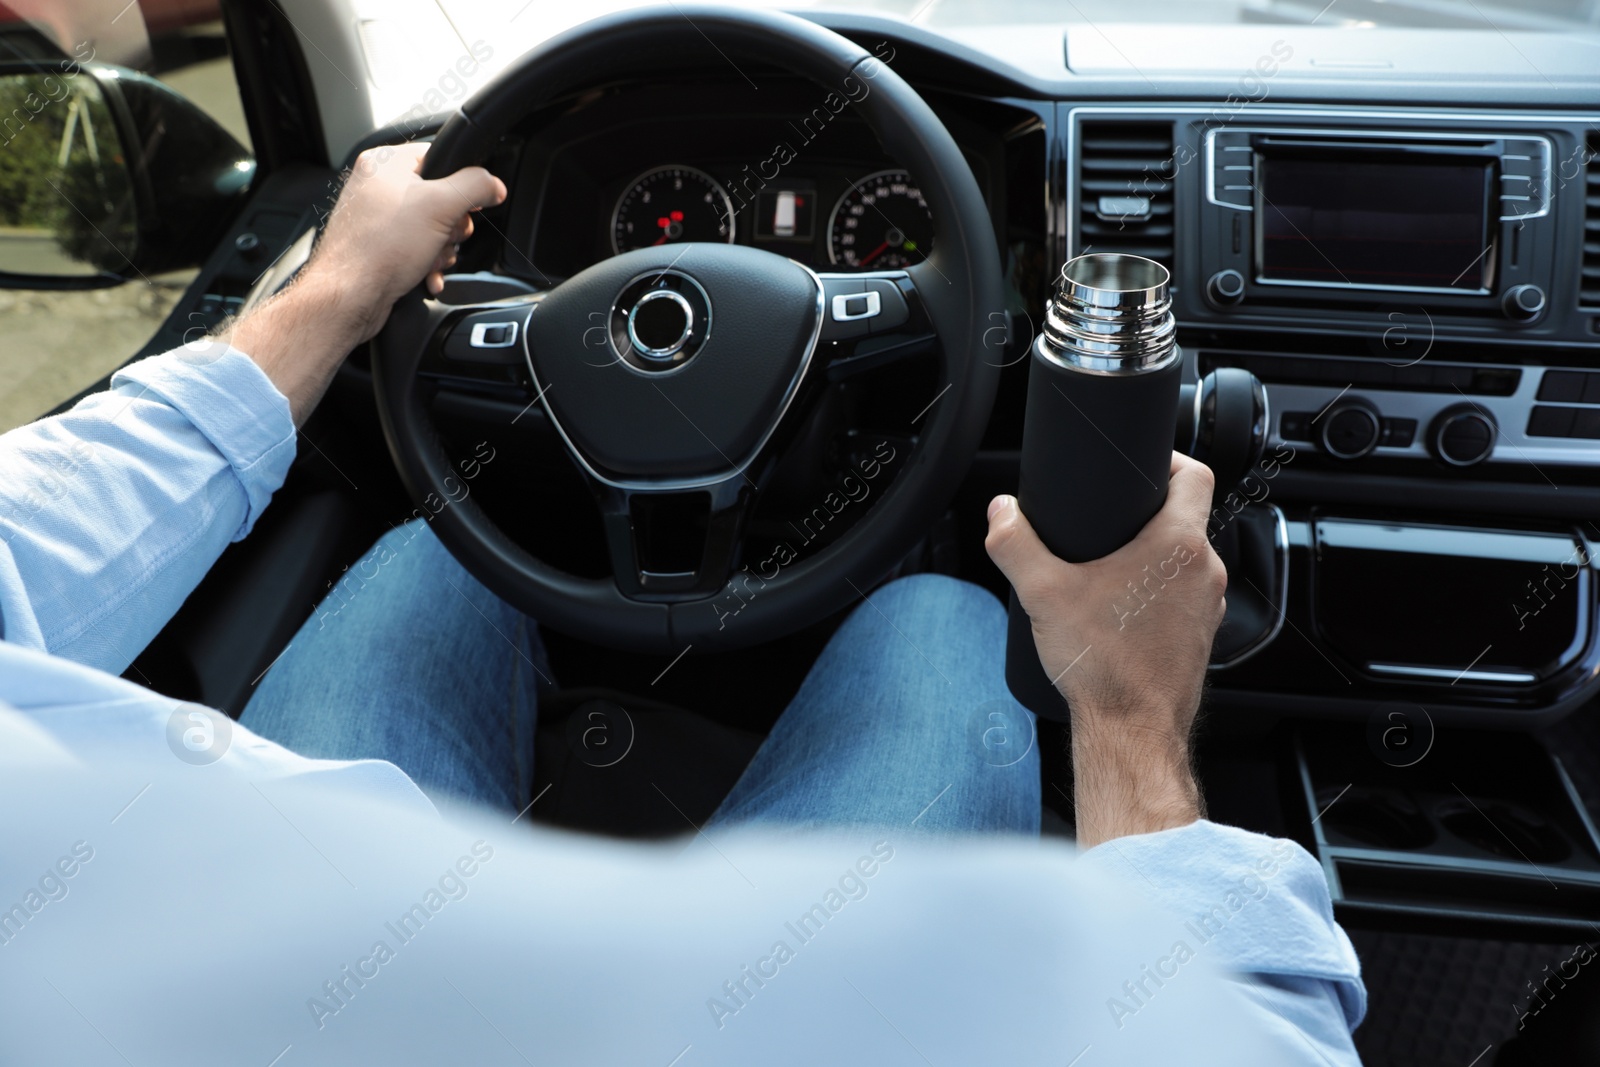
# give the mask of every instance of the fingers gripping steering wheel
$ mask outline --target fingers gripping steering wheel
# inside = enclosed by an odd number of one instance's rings
[[[462,308],[433,302],[419,288],[400,301],[373,346],[373,378],[383,430],[396,467],[414,500],[441,499],[455,473],[432,424],[418,368],[460,316],[492,306],[512,314],[543,408],[600,502],[614,577],[578,578],[538,560],[496,525],[470,496],[440,510],[431,521],[439,538],[473,575],[515,606],[558,630],[608,646],[662,654],[735,648],[782,637],[850,604],[910,550],[947,506],[978,445],[992,406],[1001,361],[992,354],[993,314],[1003,308],[997,243],[983,197],[961,153],[935,114],[899,76],[859,46],[811,22],[774,12],[676,5],[603,17],[553,39],[517,62],[452,114],[427,153],[422,176],[433,179],[485,160],[502,136],[532,111],[580,90],[660,68],[661,56],[700,56],[750,69],[780,67],[850,100],[888,153],[915,176],[935,223],[934,251],[924,262],[892,273],[819,274],[783,256],[739,245],[696,243],[645,248],[614,256],[523,302]],[[753,563],[740,558],[744,520],[757,494],[756,478],[781,420],[797,418],[802,386],[850,351],[857,316],[875,307],[883,323],[934,335],[940,394],[919,421],[919,439],[879,500],[837,541],[803,560]],[[640,568],[632,515],[646,498],[689,491],[709,494],[710,512],[700,564],[692,571],[654,573]]]

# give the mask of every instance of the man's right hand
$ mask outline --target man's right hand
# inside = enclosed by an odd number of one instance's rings
[[[1085,848],[1112,837],[1185,825],[1202,816],[1202,803],[1190,767],[1189,741],[1215,633],[1223,618],[1226,570],[1207,539],[1206,523],[1214,483],[1210,469],[1175,452],[1166,504],[1131,543],[1104,558],[1074,565],[1051,555],[1010,496],[997,497],[990,505],[987,550],[1015,589],[1030,620],[1041,663],[1071,707],[1078,838]]]

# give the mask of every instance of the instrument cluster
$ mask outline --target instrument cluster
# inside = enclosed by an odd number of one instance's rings
[[[692,241],[718,241],[763,247],[823,270],[877,270],[903,268],[921,262],[932,250],[933,220],[919,187],[905,170],[887,169],[855,174],[833,170],[764,179],[745,168],[741,175],[717,175],[710,170],[679,163],[664,163],[649,168],[625,183],[614,201],[608,222],[609,248],[613,254],[649,246]]]

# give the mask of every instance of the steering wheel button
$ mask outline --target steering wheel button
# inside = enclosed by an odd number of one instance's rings
[[[877,299],[879,306],[879,313],[872,317],[869,326],[871,332],[875,335],[892,332],[905,325],[910,316],[906,301],[898,286],[888,279],[870,278],[863,281],[867,296]]]
[[[442,354],[447,360],[470,363],[516,365],[522,362],[521,342],[526,311],[503,309],[477,311],[458,319],[451,328],[442,347]]]
[[[881,295],[873,290],[868,292],[851,294],[841,293],[832,298],[832,318],[838,322],[844,322],[870,318],[878,315],[881,309]]]
[[[863,314],[867,305],[866,289],[861,279],[834,275],[823,275],[824,295],[824,311],[820,340],[833,342],[852,340],[864,337],[869,333],[869,316]]]
[[[470,345],[474,348],[502,348],[509,347],[515,343],[517,332],[517,325],[514,321],[497,323],[487,322],[477,322],[473,324],[469,338]]]

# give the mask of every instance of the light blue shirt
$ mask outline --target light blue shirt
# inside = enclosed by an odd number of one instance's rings
[[[832,1047],[872,1062],[1152,1063],[1164,1048],[1193,1063],[1356,1064],[1350,1035],[1366,1008],[1356,955],[1333,915],[1321,867],[1299,845],[1203,821],[1181,829],[1114,840],[1079,855],[1049,842],[896,843],[904,860],[872,885],[880,905],[850,903],[835,922],[854,931],[780,961],[767,948],[844,861],[873,846],[844,836],[795,843],[741,833],[679,853],[509,826],[489,815],[446,821],[392,763],[304,759],[235,725],[231,746],[205,773],[174,760],[169,733],[181,704],[117,677],[170,618],[229,543],[246,535],[289,470],[296,439],[287,401],[245,354],[208,344],[149,358],[118,372],[109,391],[0,438],[0,801],[13,820],[0,847],[0,1002],[8,1005],[0,1061],[258,1061],[433,1060],[502,1040],[540,1061],[559,1048],[576,1062],[810,1062]],[[471,884],[479,904],[433,909],[455,932],[376,962],[359,915],[403,912],[425,842],[473,856],[472,832],[493,841],[500,865]],[[726,871],[732,855],[778,887],[757,901]],[[226,974],[228,987],[195,1018],[192,997],[175,992]],[[344,842],[344,872],[300,828],[311,823]],[[787,976],[753,987],[740,969],[746,963]],[[738,981],[748,1001],[729,1001],[724,980]],[[175,891],[196,910],[170,912]],[[375,990],[344,977],[346,963]]]

